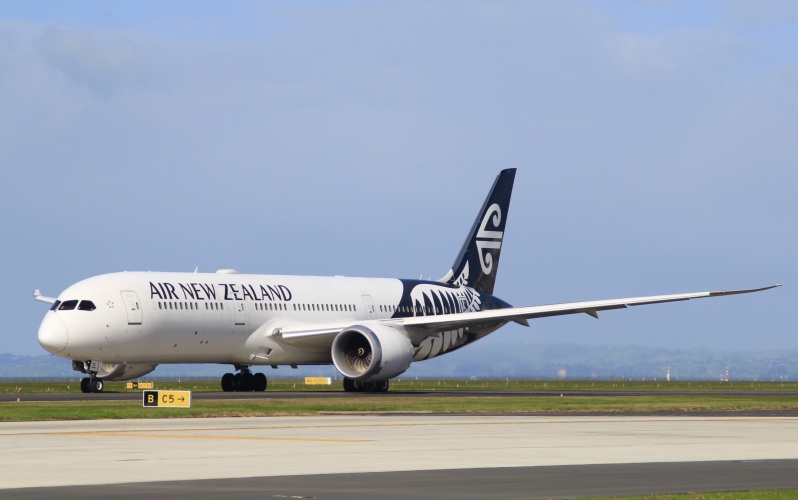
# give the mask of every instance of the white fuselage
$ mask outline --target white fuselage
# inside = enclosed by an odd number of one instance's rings
[[[89,278],[66,289],[44,319],[39,334],[39,340],[47,350],[59,356],[75,360],[97,359],[110,363],[225,363],[277,365],[331,363],[330,338],[291,343],[272,334],[282,324],[340,323],[344,325],[390,318],[396,314],[406,316],[442,314],[449,311],[398,310],[403,291],[402,281],[397,279],[194,273],[122,272]]]

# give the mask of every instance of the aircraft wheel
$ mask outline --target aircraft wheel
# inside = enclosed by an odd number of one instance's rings
[[[103,391],[104,385],[102,379],[96,378],[90,381],[90,388],[91,392],[96,393],[100,393]]]
[[[240,373],[236,373],[233,377],[233,390],[236,391],[241,391],[242,381],[242,374]]]
[[[221,387],[224,392],[230,392],[234,391],[234,377],[232,373],[225,373],[221,379]]]
[[[266,390],[267,386],[267,380],[266,376],[262,373],[254,373],[253,376],[253,390],[257,392],[262,392]]]
[[[87,377],[85,377],[81,379],[80,384],[81,391],[84,393],[89,393],[91,392],[90,383],[90,379]]]
[[[254,379],[253,375],[249,372],[243,372],[241,376],[239,388],[238,390],[244,392],[248,392],[253,391],[254,385]]]
[[[345,377],[343,380],[343,385],[345,392],[357,392],[357,389],[353,380]]]
[[[371,381],[373,382],[365,382],[361,384],[361,388],[360,391],[362,392],[366,392],[371,393],[378,392],[378,386],[379,382],[375,382]]]
[[[379,392],[383,393],[388,392],[389,385],[389,381],[387,380],[383,380],[385,381],[380,381],[376,382],[376,391],[374,392]]]

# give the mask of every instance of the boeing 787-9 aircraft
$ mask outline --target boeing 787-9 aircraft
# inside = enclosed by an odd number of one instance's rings
[[[578,313],[599,317],[597,312],[633,306],[754,292],[778,286],[742,290],[690,293],[522,307],[513,307],[493,294],[516,169],[506,169],[498,175],[451,269],[438,281],[425,280],[242,274],[230,269],[210,273],[123,272],[92,277],[70,286],[55,299],[34,292],[35,299],[53,304],[40,325],[37,340],[50,353],[71,360],[74,369],[88,375],[80,381],[83,392],[101,392],[105,381],[137,379],[165,363],[211,363],[232,365],[236,373],[226,373],[220,378],[223,391],[263,391],[268,386],[264,373],[250,371],[255,366],[334,365],[343,377],[345,391],[387,392],[389,380],[405,372],[413,362],[434,358],[471,344],[512,321],[528,327],[528,319]]]

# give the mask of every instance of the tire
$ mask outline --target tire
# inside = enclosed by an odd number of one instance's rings
[[[253,375],[249,372],[243,372],[241,376],[239,388],[238,390],[242,392],[249,392],[253,391],[254,386],[253,381]]]
[[[376,384],[376,392],[384,393],[388,392],[389,385],[389,381],[387,380],[383,380],[385,381],[378,381]]]
[[[103,391],[104,385],[102,379],[96,378],[94,380],[90,381],[90,389],[92,393],[100,393]]]
[[[81,391],[84,393],[89,393],[91,392],[90,383],[90,379],[87,377],[85,377],[81,379],[80,384]]]
[[[267,387],[267,380],[266,376],[262,373],[254,373],[253,376],[253,390],[257,392],[264,392]]]
[[[343,381],[343,385],[345,392],[356,392],[357,390],[355,386],[355,382],[352,380],[348,378],[344,378]]]
[[[234,391],[234,377],[232,373],[225,373],[221,379],[221,387],[224,392],[230,392]]]

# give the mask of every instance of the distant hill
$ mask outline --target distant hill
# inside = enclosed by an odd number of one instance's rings
[[[431,360],[413,364],[400,378],[418,377],[425,378],[528,378],[555,379],[563,376],[569,379],[665,379],[669,368],[671,380],[722,380],[728,366],[730,380],[798,380],[798,350],[720,352],[708,350],[684,350],[651,348],[635,346],[592,346],[561,344],[534,344],[517,346],[477,344],[460,351]],[[78,379],[81,375],[72,371],[70,361],[50,355],[26,356],[0,353],[0,380],[22,380],[32,378]],[[160,365],[148,378],[216,378],[233,368],[228,365],[203,364],[199,365]],[[272,378],[298,378],[315,375],[337,377],[334,367],[313,366],[296,369],[285,367],[274,370],[268,367],[259,368]]]
[[[554,379],[563,376],[570,379],[665,379],[669,370],[671,380],[723,380],[728,367],[730,380],[798,380],[798,350],[717,352],[705,349],[693,350],[664,349],[635,346],[593,346],[562,344],[542,344],[511,346],[491,345],[480,348],[478,344],[468,349],[426,362],[414,364],[407,374],[423,377],[467,378],[473,376],[488,378],[535,378]]]

